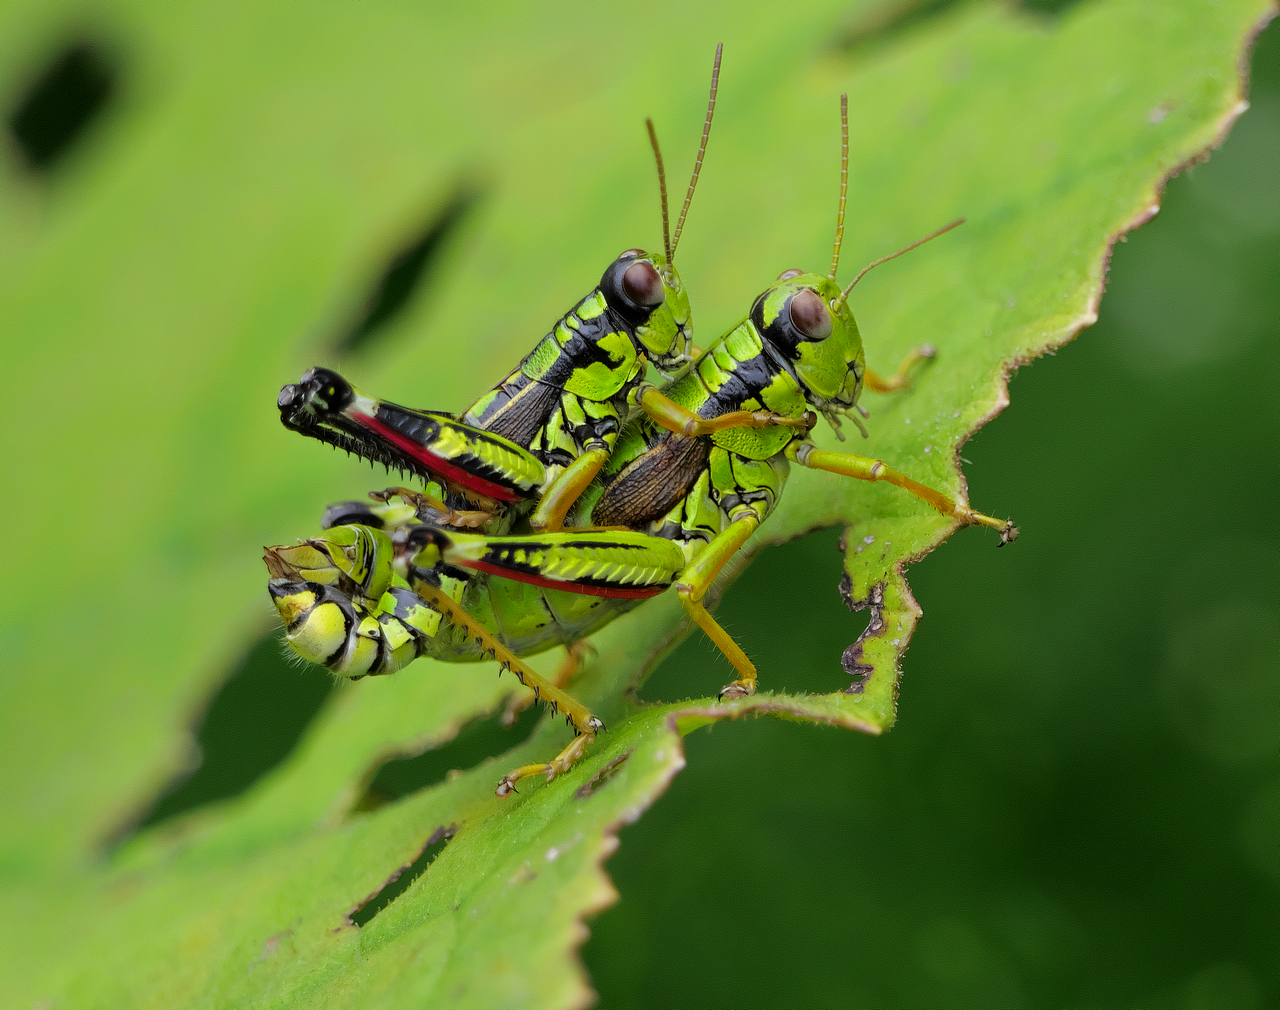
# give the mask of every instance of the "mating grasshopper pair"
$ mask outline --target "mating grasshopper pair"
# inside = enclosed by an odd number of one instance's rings
[[[280,405],[285,425],[428,480],[425,493],[392,487],[364,502],[330,507],[324,536],[267,552],[271,591],[295,650],[345,676],[393,672],[421,654],[449,660],[497,659],[568,720],[576,738],[555,760],[514,770],[498,786],[502,796],[527,774],[555,776],[575,762],[602,725],[586,709],[518,659],[560,644],[571,646],[570,662],[555,680],[571,675],[578,641],[642,600],[674,586],[686,610],[733,664],[738,675],[720,696],[748,696],[756,691],[756,668],[701,603],[719,573],[776,506],[792,463],[904,488],[956,520],[995,527],[1004,543],[1018,534],[1012,524],[982,515],[870,458],[820,450],[806,436],[820,413],[838,427],[840,416],[852,416],[863,387],[886,393],[903,385],[912,357],[888,380],[866,370],[861,339],[846,298],[865,270],[843,291],[836,281],[847,188],[847,105],[842,97],[842,171],[836,236],[828,275],[787,270],[755,300],[748,316],[660,391],[643,380],[646,357],[668,376],[690,358],[689,306],[673,264],[660,153],[665,257],[629,250],[607,269],[599,287],[567,314],[516,370],[460,417],[408,409],[361,395],[336,374],[316,369],[282,391]],[[720,50],[697,165],[701,163],[713,114]],[[696,169],[675,234],[677,242],[698,175]]]

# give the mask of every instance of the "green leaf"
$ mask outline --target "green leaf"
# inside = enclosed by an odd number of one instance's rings
[[[845,572],[811,573],[815,586],[846,579],[849,602],[874,601],[855,692],[834,655],[828,695],[768,695],[720,706],[707,699],[642,707],[633,689],[685,631],[674,599],[656,599],[596,636],[597,655],[573,688],[610,726],[571,774],[502,803],[491,792],[505,768],[554,753],[568,734],[549,720],[518,748],[375,810],[361,799],[386,760],[441,747],[477,718],[497,711],[513,688],[486,667],[433,664],[339,688],[288,759],[239,796],[143,831],[112,852],[103,851],[190,759],[189,723],[270,620],[256,547],[311,531],[325,502],[359,495],[377,480],[281,430],[271,398],[280,384],[334,351],[386,257],[438,221],[464,192],[476,197],[429,263],[417,298],[343,367],[361,385],[403,402],[455,410],[501,375],[623,247],[658,241],[656,198],[641,118],[655,116],[673,177],[695,146],[713,43],[726,42],[720,113],[680,256],[703,344],[742,315],[755,291],[783,268],[827,263],[838,173],[838,94],[850,94],[850,212],[841,275],[961,214],[966,227],[866,278],[853,299],[872,366],[883,371],[925,340],[940,350],[911,392],[871,403],[870,441],[852,445],[942,489],[964,488],[956,456],[965,439],[1004,405],[1008,370],[1066,340],[1095,319],[1110,242],[1154,211],[1163,179],[1219,140],[1241,108],[1241,53],[1268,6],[1255,0],[1170,6],[1120,1],[1074,5],[1052,21],[993,4],[955,5],[847,50],[832,44],[874,5],[814,4],[804,17],[782,19],[766,4],[718,24],[713,7],[618,20],[596,6],[504,13],[335,6],[301,20],[295,10],[112,6],[95,27],[121,60],[121,96],[66,164],[42,180],[7,171],[0,186],[0,331],[8,335],[11,444],[24,447],[0,477],[6,501],[34,504],[11,523],[6,569],[0,716],[6,831],[0,856],[7,1003],[20,1006],[579,1005],[591,997],[574,957],[586,916],[614,898],[600,861],[682,765],[680,735],[714,719],[766,714],[880,732],[893,723],[898,664],[919,617],[902,570],[951,532],[945,520],[895,490],[799,471],[753,550],[828,524],[848,526]],[[7,9],[0,57],[14,79],[54,46],[47,3]],[[804,600],[778,600],[778,635],[804,635]],[[370,919],[384,884],[406,867],[413,882]],[[1000,514],[976,487],[973,506]]]

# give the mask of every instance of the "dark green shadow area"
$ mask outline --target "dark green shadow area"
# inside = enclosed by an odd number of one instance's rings
[[[198,729],[197,740],[202,760],[197,768],[165,792],[137,826],[137,830],[148,827],[211,802],[238,795],[286,758],[331,693],[335,680],[325,668],[289,660],[281,632],[274,631],[259,641],[248,653],[211,702]]]
[[[965,4],[967,0],[880,0],[880,2],[859,5],[839,38],[837,45],[848,52],[860,51],[891,43],[956,8]],[[1013,4],[1032,15],[1046,18],[1062,16],[1082,0],[1017,0]]]
[[[463,727],[455,738],[447,744],[415,756],[389,761],[379,767],[365,792],[352,810],[356,813],[375,810],[412,793],[446,780],[451,772],[468,770],[525,742],[539,723],[542,713],[539,705],[524,711],[510,727],[502,725],[501,713],[489,718],[474,720]]]
[[[119,91],[120,73],[116,57],[106,45],[88,38],[77,38],[66,43],[52,55],[23,91],[7,115],[7,128],[13,145],[29,168],[38,173],[46,173],[53,169],[82,142],[92,124],[106,111]]]
[[[471,191],[460,191],[425,223],[420,233],[390,257],[381,275],[373,287],[363,308],[340,335],[335,346],[335,352],[342,354],[368,350],[372,346],[380,343],[385,331],[412,303],[427,280],[447,243],[479,197]]]
[[[608,867],[623,900],[596,920],[583,955],[605,1007],[1116,1007],[1257,1008],[1280,1005],[1280,759],[1280,590],[1275,501],[1280,475],[1276,445],[1280,376],[1280,26],[1259,40],[1251,109],[1212,160],[1171,182],[1160,215],[1117,247],[1099,324],[1054,356],[1022,369],[1011,386],[1012,407],[964,449],[975,503],[1017,518],[1024,537],[1005,550],[966,530],[909,572],[925,615],[905,659],[897,726],[882,739],[767,720],[717,726],[686,738],[689,765],[653,810],[628,829]],[[864,625],[839,605],[833,533],[766,551],[729,591],[718,615],[758,663],[767,687],[828,691],[844,685],[839,654]],[[648,698],[706,694],[725,680],[725,668],[696,634],[683,644],[641,692]],[[822,631],[801,641],[787,617],[820,608]]]

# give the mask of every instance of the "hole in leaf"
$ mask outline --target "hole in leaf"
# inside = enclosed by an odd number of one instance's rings
[[[288,756],[328,697],[336,681],[326,669],[312,664],[299,665],[289,660],[281,631],[272,631],[251,648],[208,706],[196,735],[200,758],[198,766],[172,782],[133,830],[148,827],[211,802],[239,795]]]
[[[455,825],[439,828],[427,839],[418,855],[410,862],[397,869],[387,880],[381,888],[353,907],[346,917],[346,923],[362,928],[401,895],[421,876],[444,849],[457,830]]]
[[[957,6],[962,0],[883,0],[883,2],[860,9],[844,33],[839,44],[843,49],[852,49],[892,39]],[[1021,0],[1020,7],[1029,13],[1047,16],[1059,16],[1081,0]]]
[[[612,760],[602,768],[590,779],[575,791],[575,798],[582,799],[588,798],[605,785],[617,774],[634,751],[629,750]]]
[[[1082,0],[1020,0],[1023,8],[1033,13],[1054,16],[1061,15]]]
[[[8,130],[29,167],[38,172],[47,172],[83,138],[88,128],[105,110],[117,90],[118,76],[113,61],[104,47],[88,40],[76,40],[68,44],[55,55],[27,88],[8,116]]]
[[[417,791],[445,781],[452,772],[464,772],[490,758],[504,753],[525,742],[539,723],[540,713],[536,705],[521,714],[515,724],[509,729],[502,724],[501,714],[471,721],[463,727],[455,738],[444,745],[414,756],[390,760],[378,768],[365,792],[352,808],[352,813],[370,812]]]
[[[885,2],[860,9],[843,36],[842,47],[852,49],[870,43],[886,41],[905,32],[954,6],[959,0],[885,0]]]
[[[340,353],[348,353],[366,348],[411,302],[433,262],[442,250],[448,238],[477,199],[476,195],[468,191],[461,191],[431,219],[417,238],[392,256],[360,315],[337,341],[336,350]]]
[[[823,640],[813,636],[791,634],[778,609],[778,600],[800,600],[808,620],[816,626],[844,628],[848,643],[855,641],[864,622],[851,616],[837,589],[843,574],[842,529],[828,527],[771,547],[744,569],[737,581],[726,587],[715,618],[759,668],[762,690],[825,694],[849,688],[851,672],[843,668],[841,653],[832,653]],[[736,676],[732,666],[702,632],[695,628],[638,688],[639,698],[646,703],[699,698],[713,699],[721,688]]]

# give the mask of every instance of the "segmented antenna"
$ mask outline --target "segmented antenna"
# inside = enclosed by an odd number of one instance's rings
[[[865,266],[842,292],[832,307],[837,308],[844,303],[853,287],[872,269],[904,254],[920,246],[965,223],[966,218],[959,218],[914,242],[895,252],[880,258]]]
[[[709,137],[715,107],[723,45],[719,43],[715,53],[708,106],[702,137],[689,187],[677,223],[668,254],[668,267],[671,264],[675,249],[678,244],[690,204],[696,187]]]
[[[663,238],[667,264],[670,265],[673,255],[673,247],[670,236],[667,188],[663,161],[654,125],[651,118],[646,118],[646,123],[655,157],[659,181],[662,214],[663,232]]]
[[[847,94],[841,94],[841,116],[842,138],[840,187],[836,228],[831,267],[829,278],[835,281],[838,268],[843,236],[847,195],[848,173],[848,103]]]

